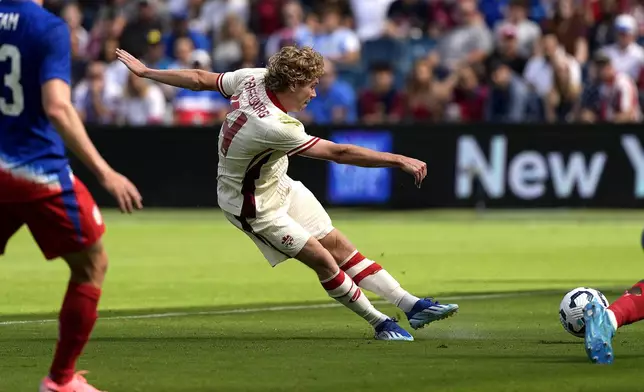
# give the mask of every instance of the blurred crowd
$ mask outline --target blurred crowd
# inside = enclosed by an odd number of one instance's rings
[[[282,45],[311,45],[324,55],[326,74],[321,78],[316,97],[304,112],[295,115],[305,123],[495,122],[640,122],[644,100],[644,49],[640,44],[644,35],[644,0],[106,0],[46,0],[46,6],[69,24],[72,40],[73,102],[86,123],[143,125],[152,124],[173,124],[182,125],[219,123],[229,110],[229,102],[215,92],[197,92],[159,85],[134,76],[114,57],[118,46],[143,60],[148,66],[163,69],[197,68],[222,72],[244,67],[261,67]]]

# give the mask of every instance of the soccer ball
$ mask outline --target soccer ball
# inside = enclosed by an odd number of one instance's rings
[[[604,307],[608,307],[609,303],[605,296],[598,290],[585,287],[579,287],[572,290],[565,295],[560,304],[560,312],[559,310],[560,321],[566,331],[577,337],[584,338],[585,328],[583,317],[583,312],[585,305],[589,303],[593,298],[597,298]]]

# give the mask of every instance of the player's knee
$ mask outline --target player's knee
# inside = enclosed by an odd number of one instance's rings
[[[108,269],[108,258],[107,253],[102,244],[99,242],[87,249],[81,252],[66,256],[65,259],[70,267],[72,281],[79,283],[89,283],[97,287],[101,287]]]
[[[320,260],[320,262],[313,268],[316,273],[320,279],[320,280],[324,280],[330,278],[336,274],[338,270],[338,265],[334,262],[324,260]]]
[[[309,259],[309,261],[305,263],[312,269],[313,269],[321,280],[326,279],[333,276],[338,270],[338,266],[332,258],[328,257],[324,257],[324,255],[318,255],[320,256]]]
[[[328,235],[318,241],[330,252],[336,262],[336,263],[340,263],[346,259],[351,253],[355,251],[355,246],[340,232],[336,228],[328,234]]]
[[[334,275],[337,271],[338,267],[333,257],[318,241],[311,238],[309,241],[296,257],[296,258],[315,271],[319,278],[322,280],[326,279]]]

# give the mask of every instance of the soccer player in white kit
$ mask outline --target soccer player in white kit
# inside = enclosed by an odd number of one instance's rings
[[[417,329],[453,314],[459,309],[457,304],[441,304],[429,298],[421,299],[410,294],[380,265],[362,255],[339,230],[335,229],[329,216],[316,198],[301,182],[292,180],[287,174],[288,156],[297,155],[366,167],[397,167],[414,176],[419,187],[427,172],[426,163],[401,155],[379,152],[353,145],[337,144],[307,134],[301,122],[290,116],[288,112],[300,111],[316,96],[315,88],[324,72],[323,57],[311,48],[287,46],[271,57],[267,68],[244,68],[233,72],[215,73],[195,69],[177,70],[151,70],[124,50],[117,50],[117,57],[136,75],[173,86],[195,90],[215,90],[230,99],[232,108],[221,128],[219,136],[218,203],[229,221],[249,236],[273,267],[290,258],[297,259],[315,271],[323,287],[330,296],[363,318],[375,329],[375,339],[412,341],[413,337],[393,320],[376,309],[362,293],[361,288],[374,292],[405,312],[412,328]]]

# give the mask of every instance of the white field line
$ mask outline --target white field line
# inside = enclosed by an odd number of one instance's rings
[[[332,302],[327,304],[297,305],[291,305],[256,308],[244,308],[223,310],[207,311],[153,313],[149,314],[99,317],[100,322],[111,320],[126,320],[149,319],[178,317],[224,315],[277,312],[283,311],[306,310],[341,307],[342,305],[336,302]],[[549,293],[544,291],[536,291],[534,292],[506,293],[490,294],[478,294],[441,297],[441,301],[466,300],[480,300],[506,298]],[[33,324],[54,323],[59,321],[56,319],[42,319],[38,320],[19,320],[1,321],[0,326],[6,326],[26,324]],[[380,300],[373,300],[372,304],[386,304],[387,302]]]

